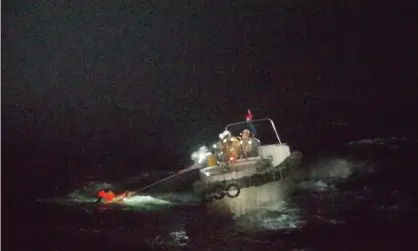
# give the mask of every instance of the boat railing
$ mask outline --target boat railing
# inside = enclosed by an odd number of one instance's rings
[[[269,121],[272,126],[272,127],[277,138],[279,144],[281,144],[281,141],[276,128],[274,123],[272,119],[270,118],[264,118],[260,119],[256,119],[251,121],[251,123],[263,121]],[[229,130],[230,127],[233,126],[244,124],[245,124],[249,123],[246,121],[244,122],[240,122],[229,124],[225,127],[225,131],[226,130],[230,131]]]

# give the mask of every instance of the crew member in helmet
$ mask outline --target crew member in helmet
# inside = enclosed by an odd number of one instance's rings
[[[244,129],[241,134],[241,145],[240,158],[246,158],[257,157],[259,154],[259,143],[256,139],[251,137],[251,133],[248,129]]]
[[[225,161],[229,163],[233,163],[238,157],[240,149],[240,144],[238,138],[234,137],[232,137],[231,133],[228,131],[224,131],[224,133],[220,134],[220,136],[222,147],[222,152],[224,153]]]

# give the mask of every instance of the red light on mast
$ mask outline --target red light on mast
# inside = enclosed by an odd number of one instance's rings
[[[248,121],[252,120],[253,116],[250,109],[249,108],[246,116],[246,120]]]

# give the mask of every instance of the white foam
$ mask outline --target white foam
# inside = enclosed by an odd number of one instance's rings
[[[164,200],[152,197],[153,196],[132,196],[130,197],[125,199],[124,202],[127,205],[134,206],[153,205],[167,205],[172,204],[168,201]]]
[[[364,162],[355,162],[350,160],[339,158],[330,159],[322,160],[316,163],[311,167],[310,178],[313,180],[318,180],[341,179],[346,179],[350,177],[353,173],[360,172],[368,172],[372,171],[372,166],[371,166]]]
[[[321,180],[317,181],[313,181],[311,180],[309,181],[305,181],[300,183],[300,188],[310,190],[314,190],[321,191],[326,190],[330,188],[332,188],[334,187],[330,185]]]
[[[295,206],[291,205],[287,202],[283,201],[276,206],[276,211],[273,206],[266,210],[267,209],[262,210],[246,215],[242,216],[237,219],[237,226],[244,230],[279,230],[290,231],[298,228],[304,223],[301,219],[300,214],[300,210]]]
[[[175,246],[180,246],[178,247],[185,246],[186,246],[189,240],[189,238],[184,230],[179,230],[181,231],[174,231],[170,232],[170,245]]]
[[[158,196],[158,198],[168,201],[173,204],[180,205],[186,205],[199,203],[201,202],[201,198],[197,197],[193,192],[188,192],[190,193],[170,193]]]

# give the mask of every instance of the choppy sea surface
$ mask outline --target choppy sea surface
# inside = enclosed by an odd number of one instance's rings
[[[3,222],[7,221],[8,228],[3,227],[3,240],[7,240],[9,250],[203,250],[378,250],[417,250],[416,228],[418,224],[417,175],[417,157],[418,141],[410,138],[374,138],[351,141],[336,145],[335,149],[306,157],[301,168],[307,171],[306,178],[299,183],[297,193],[274,208],[265,209],[237,218],[222,218],[208,215],[191,191],[162,194],[146,194],[130,198],[124,206],[94,204],[94,195],[100,188],[111,187],[116,188],[122,185],[101,180],[89,181],[64,193],[57,193],[55,197],[27,198],[16,196],[15,201],[22,199],[21,204],[13,209],[17,219],[12,222],[3,214]],[[143,186],[170,174],[150,171],[137,177],[130,177]]]

